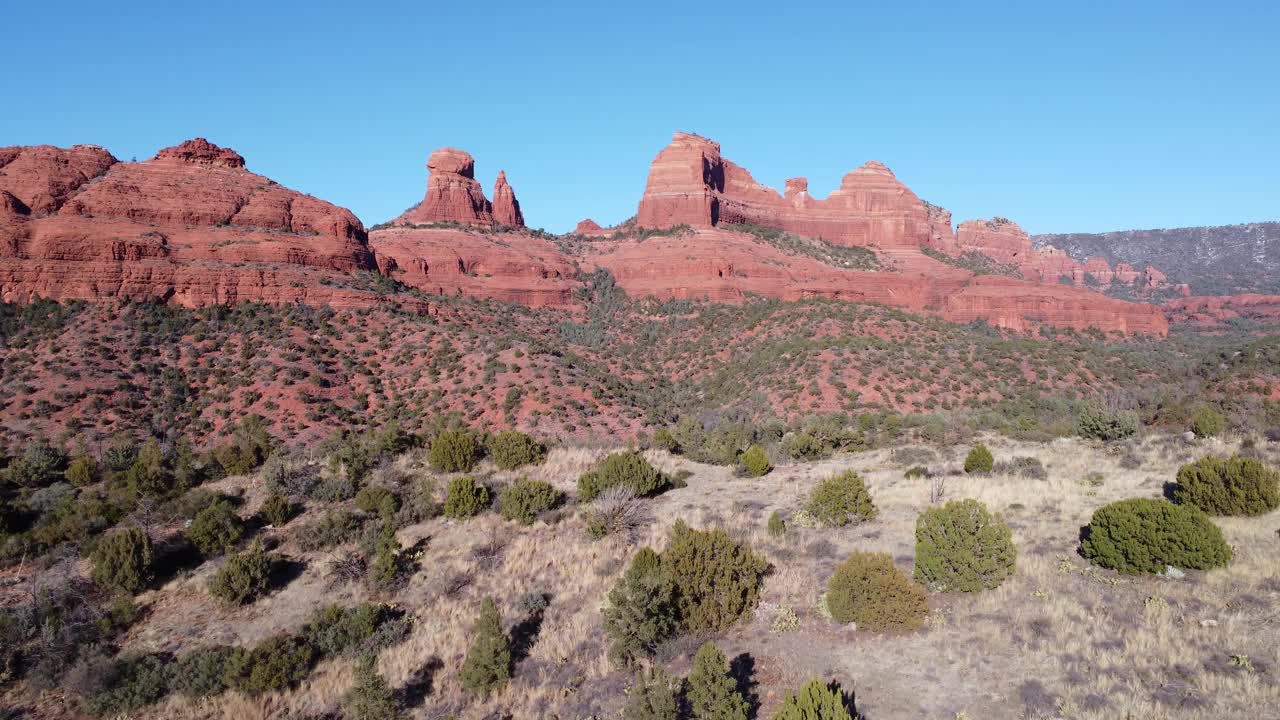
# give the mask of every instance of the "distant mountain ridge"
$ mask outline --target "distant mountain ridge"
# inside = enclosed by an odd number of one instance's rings
[[[1151,264],[1163,271],[1172,283],[1188,283],[1193,295],[1222,295],[1244,293],[1280,294],[1280,222],[1263,222],[1237,225],[1119,231],[1103,233],[1036,234],[1032,239],[1036,247],[1053,245],[1081,262],[1088,257],[1103,257],[1112,264],[1125,263],[1138,267]]]

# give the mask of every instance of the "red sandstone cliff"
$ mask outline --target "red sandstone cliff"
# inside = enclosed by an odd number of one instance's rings
[[[495,182],[492,205],[494,221],[503,226],[521,228],[525,226],[524,218],[514,192],[508,182],[504,171],[500,170]]]
[[[372,302],[358,292],[341,288],[351,271],[376,269],[363,224],[347,210],[283,187],[244,168],[244,159],[234,152],[197,139],[161,151],[150,161],[121,164],[100,148],[79,145],[68,150],[46,147],[7,149],[1,154],[0,185],[4,192],[0,220],[0,293],[2,300],[124,298],[166,300],[189,306],[246,300],[354,305]]]

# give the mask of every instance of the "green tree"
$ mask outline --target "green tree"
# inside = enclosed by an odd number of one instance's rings
[[[139,528],[128,528],[107,534],[97,544],[92,554],[93,578],[100,586],[130,593],[137,593],[151,581],[153,555],[152,544],[146,532]]]
[[[254,540],[244,552],[231,552],[223,565],[211,578],[208,586],[211,594],[229,604],[242,605],[252,602],[269,590],[272,559],[266,552],[260,540]]]
[[[510,430],[495,434],[488,443],[489,453],[495,464],[500,470],[511,470],[522,466],[541,462],[545,455],[546,450],[544,446],[531,436],[521,432]]]
[[[1131,498],[1109,504],[1095,511],[1088,526],[1084,529],[1081,545],[1084,556],[1103,567],[1117,570],[1125,574],[1160,573],[1170,566],[1177,568],[1206,569],[1227,565],[1233,552],[1219,529],[1202,510],[1190,505],[1176,505],[1163,499]]]
[[[468,432],[461,430],[447,430],[438,434],[432,442],[427,459],[433,467],[443,472],[469,472],[474,466],[478,449],[475,438]]]
[[[140,496],[160,497],[168,493],[174,488],[173,477],[166,464],[164,454],[158,442],[154,439],[148,439],[142,446],[126,474],[126,484],[131,493]]]
[[[826,478],[814,489],[806,508],[818,521],[828,526],[843,526],[853,521],[869,521],[877,516],[878,512],[864,481],[857,472],[850,470]]]
[[[394,692],[376,670],[376,656],[372,654],[365,654],[356,661],[353,685],[343,697],[342,708],[344,720],[393,720],[399,716],[399,708]]]
[[[688,680],[686,695],[694,720],[747,720],[749,707],[748,702],[738,690],[735,680],[730,676],[727,658],[712,642],[703,644],[695,656]]]
[[[639,496],[650,496],[655,495],[669,487],[670,481],[649,463],[640,452],[632,450],[609,454],[596,469],[583,474],[578,480],[578,498],[580,502],[590,502],[606,489],[619,486],[629,487]]]
[[[628,693],[628,700],[623,711],[623,720],[679,720],[679,683],[660,669],[655,668],[637,675],[634,683]]]
[[[692,530],[681,520],[672,527],[670,540],[661,557],[662,568],[675,585],[679,613],[683,626],[690,631],[724,630],[744,615],[754,610],[758,602],[760,582],[768,568],[768,561],[753,552],[749,545],[737,543],[722,528],[706,531]]]
[[[505,686],[511,676],[512,656],[509,638],[502,629],[500,615],[493,599],[486,597],[482,603],[480,614],[471,630],[472,644],[465,658],[460,675],[461,685],[468,691],[482,695]]]
[[[992,454],[988,448],[983,444],[979,442],[970,452],[967,456],[964,463],[964,471],[968,474],[986,474],[991,472],[994,468],[994,459]]]
[[[1202,438],[1215,436],[1223,432],[1226,428],[1226,418],[1214,408],[1202,405],[1194,414],[1191,424],[1191,429],[1196,436]]]
[[[444,509],[444,516],[455,519],[465,519],[475,516],[490,505],[490,494],[486,487],[478,483],[471,476],[464,476],[453,479],[448,485]]]
[[[740,459],[744,470],[750,475],[754,477],[760,477],[765,475],[773,469],[768,456],[763,448],[758,444],[753,444],[742,455]]]
[[[859,629],[875,632],[890,631],[910,631],[922,627],[928,610],[927,594],[924,587],[914,581],[895,566],[892,556],[886,553],[853,552],[847,560],[839,565],[829,580],[826,604],[834,620],[843,623],[856,623]]]
[[[663,572],[658,554],[646,547],[638,552],[625,573],[608,595],[608,603],[602,610],[604,630],[611,641],[610,654],[615,663],[628,665],[653,653],[658,644],[675,634],[679,626],[674,582]]]
[[[997,587],[1015,571],[1016,551],[1011,538],[1011,530],[1001,517],[992,515],[982,503],[972,499],[964,499],[926,510],[916,520],[915,579],[938,591],[951,592],[973,592]]]
[[[243,535],[244,530],[242,522],[228,501],[220,498],[216,500],[195,516],[186,532],[187,537],[202,555],[209,557],[220,555],[236,545]]]
[[[814,678],[794,694],[788,692],[782,704],[773,716],[773,720],[853,720],[843,694],[837,687],[832,687]]]

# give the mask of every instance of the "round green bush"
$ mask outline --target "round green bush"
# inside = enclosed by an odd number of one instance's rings
[[[460,430],[447,430],[437,435],[431,444],[428,459],[431,465],[438,470],[444,472],[468,472],[474,467],[478,448],[475,438],[470,433]]]
[[[742,455],[740,459],[742,466],[746,473],[753,477],[762,477],[768,473],[773,469],[765,450],[758,444],[753,444]]]
[[[829,526],[843,526],[853,521],[869,521],[877,516],[878,510],[874,504],[864,481],[858,473],[851,470],[830,477],[822,481],[814,490],[806,507],[809,513],[822,524]]]
[[[251,602],[268,591],[271,585],[270,578],[272,559],[266,552],[260,541],[255,540],[245,552],[234,552],[230,554],[223,565],[210,580],[208,586],[211,594],[229,604],[242,605]]]
[[[761,581],[768,567],[768,562],[747,545],[736,542],[723,530],[698,531],[690,528],[682,521],[677,521],[673,527],[668,545],[661,555],[662,570],[675,585],[681,622],[686,629],[694,632],[706,630],[718,631],[726,629],[742,616],[753,611],[758,602]]]
[[[1190,505],[1176,505],[1163,499],[1131,498],[1107,505],[1095,511],[1089,524],[1082,532],[1082,550],[1085,557],[1103,567],[1117,570],[1124,574],[1159,573],[1169,566],[1187,569],[1207,569],[1224,566],[1231,560],[1232,552],[1221,532],[1200,509]]]
[[[101,587],[135,593],[143,589],[152,578],[152,544],[146,532],[139,528],[129,528],[108,534],[98,542],[91,556],[94,579]]]
[[[98,464],[92,457],[85,455],[77,455],[69,464],[64,474],[65,479],[74,486],[78,488],[87,486],[96,483],[99,477],[100,471]]]
[[[1256,459],[1237,456],[1226,458],[1207,456],[1191,464],[1182,466],[1178,472],[1174,497],[1177,502],[1195,506],[1211,515],[1258,516],[1280,508],[1280,473]]]
[[[303,638],[280,634],[262,641],[250,651],[238,653],[230,658],[226,670],[227,685],[250,694],[256,694],[284,689],[305,679],[318,659],[315,649]]]
[[[970,451],[965,460],[964,465],[964,471],[968,474],[984,474],[992,472],[994,465],[994,459],[992,454],[988,448],[983,444],[979,443]]]
[[[922,626],[928,610],[927,594],[924,587],[917,583],[896,567],[891,556],[886,553],[854,552],[847,560],[838,566],[829,581],[826,603],[833,619],[842,623],[856,623],[858,628],[874,632],[915,630]]]
[[[1226,418],[1218,411],[1210,407],[1205,406],[1198,409],[1193,416],[1191,424],[1191,430],[1198,437],[1203,438],[1215,436],[1223,432],[1226,428]]]
[[[531,525],[539,514],[555,507],[562,499],[562,495],[550,483],[534,480],[522,479],[504,487],[499,494],[498,502],[500,514],[506,519],[516,521],[524,525]]]
[[[444,516],[455,519],[465,519],[475,516],[488,507],[490,503],[490,494],[486,487],[478,483],[470,475],[453,479],[448,485],[444,509]]]
[[[288,523],[297,513],[297,507],[285,496],[278,494],[272,494],[264,502],[259,511],[260,515],[266,523],[275,527],[281,527]]]
[[[1128,438],[1137,434],[1139,423],[1137,415],[1133,412],[1113,411],[1098,401],[1092,401],[1081,406],[1077,418],[1077,434],[1085,438],[1106,441],[1112,441]]]
[[[498,469],[511,470],[527,465],[541,462],[545,456],[545,447],[531,436],[521,432],[512,430],[498,433],[491,438],[488,445],[489,453]]]
[[[578,480],[578,498],[580,502],[590,502],[606,489],[619,486],[629,487],[639,496],[652,496],[669,487],[670,481],[647,461],[641,452],[632,450],[613,453],[607,456],[596,469],[583,474]]]
[[[230,504],[224,499],[217,499],[195,516],[185,535],[203,556],[210,557],[222,554],[239,542],[244,530],[242,522]]]
[[[937,592],[973,592],[997,587],[1015,571],[1016,551],[1011,538],[1011,530],[1001,517],[992,515],[982,503],[972,499],[964,499],[927,510],[917,518],[914,577]]]

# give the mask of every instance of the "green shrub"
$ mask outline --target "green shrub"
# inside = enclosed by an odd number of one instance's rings
[[[460,430],[447,430],[438,434],[431,443],[428,459],[432,466],[441,472],[468,472],[474,467],[478,449],[475,438],[468,432]]]
[[[355,496],[356,507],[365,512],[383,515],[394,515],[400,509],[400,502],[398,496],[388,488],[377,485],[366,485]]]
[[[1190,505],[1177,505],[1161,499],[1131,498],[1106,505],[1094,512],[1089,524],[1082,533],[1082,550],[1085,557],[1103,567],[1117,570],[1125,574],[1160,573],[1170,566],[1177,568],[1206,569],[1227,565],[1233,555],[1221,532],[1200,509]]]
[[[85,707],[89,712],[100,715],[124,715],[160,700],[169,692],[170,672],[166,662],[153,654],[116,660],[108,665],[106,675],[98,679],[104,689],[85,699]]]
[[[753,611],[758,602],[759,586],[768,566],[767,561],[753,552],[749,546],[735,542],[724,530],[697,531],[690,528],[682,521],[677,521],[672,530],[669,542],[661,557],[662,568],[675,585],[680,618],[683,626],[690,631],[718,631],[726,629],[742,616]]]
[[[636,675],[632,685],[627,692],[627,702],[623,709],[622,720],[680,720],[679,703],[680,683],[660,668],[652,668]]]
[[[833,619],[841,623],[856,623],[857,628],[874,632],[915,630],[922,626],[928,610],[926,590],[896,567],[891,556],[886,553],[854,552],[849,558],[838,566],[829,581],[826,602]]]
[[[243,524],[229,502],[224,499],[218,499],[197,514],[186,531],[186,537],[204,557],[211,557],[222,554],[236,545],[244,534]]]
[[[54,446],[42,439],[37,439],[27,445],[21,457],[11,461],[4,474],[5,478],[15,485],[30,488],[45,487],[65,478],[67,458],[62,449]]]
[[[126,485],[130,492],[138,496],[159,497],[170,493],[175,487],[175,482],[158,441],[149,438],[143,445],[125,475]]]
[[[321,655],[330,657],[346,654],[360,654],[378,651],[399,641],[409,629],[407,621],[397,617],[387,605],[362,604],[345,608],[337,605],[329,605],[315,612],[303,630],[303,636]]]
[[[510,430],[493,435],[488,444],[488,451],[496,466],[502,470],[512,470],[526,465],[540,463],[545,456],[546,448],[531,436],[521,432]]]
[[[904,479],[920,479],[928,476],[928,469],[923,466],[914,466],[907,469],[904,473]]]
[[[91,555],[94,581],[102,587],[136,594],[149,583],[152,577],[152,544],[146,532],[139,528],[129,528],[107,534],[98,542]]]
[[[369,564],[367,580],[376,590],[388,592],[401,588],[408,577],[408,565],[395,536],[394,525],[385,521],[375,548],[373,562]]]
[[[78,488],[87,486],[96,483],[100,476],[100,470],[96,461],[88,455],[79,455],[72,459],[64,473],[64,477],[69,483]]]
[[[505,685],[511,676],[512,660],[510,641],[502,629],[501,620],[494,599],[486,597],[482,603],[480,614],[471,629],[472,643],[465,658],[459,677],[463,688],[473,693],[484,695]]]
[[[228,689],[228,674],[231,669],[241,663],[245,652],[237,648],[225,646],[216,646],[196,650],[177,660],[172,677],[172,690],[193,697],[206,697],[219,694]]]
[[[276,527],[281,527],[285,525],[297,514],[298,508],[285,496],[278,494],[273,494],[265,500],[259,512],[266,524]]]
[[[992,515],[982,503],[971,499],[964,499],[926,510],[916,520],[915,579],[938,591],[951,592],[973,592],[997,587],[1015,571],[1016,552],[1011,537],[1011,530],[1001,517]]]
[[[252,602],[269,590],[271,585],[270,577],[273,559],[266,553],[261,541],[256,540],[243,552],[231,552],[223,565],[209,580],[208,588],[211,594],[229,604],[240,605]]]
[[[773,720],[854,720],[845,701],[844,695],[837,687],[824,684],[816,679],[812,679],[795,694],[787,693],[782,704],[773,716]]]
[[[596,469],[583,474],[578,480],[578,498],[580,502],[590,502],[606,489],[619,486],[629,487],[639,496],[650,496],[658,494],[670,486],[670,480],[651,465],[639,451],[624,451],[608,455]]]
[[[1191,422],[1191,430],[1198,437],[1203,438],[1215,436],[1223,432],[1226,428],[1226,418],[1219,412],[1213,408],[1204,405],[1196,411]]]
[[[1226,458],[1208,456],[1178,469],[1174,498],[1177,502],[1196,506],[1210,515],[1231,515],[1254,516],[1265,514],[1280,507],[1280,473],[1269,468],[1257,459],[1237,456]]]
[[[780,511],[776,510],[770,516],[767,523],[767,531],[770,536],[776,539],[784,537],[787,531],[787,525]]]
[[[1137,434],[1139,423],[1137,415],[1131,412],[1110,409],[1095,400],[1082,405],[1077,416],[1077,432],[1081,437],[1105,441],[1111,441],[1129,438]]]
[[[400,716],[396,695],[376,670],[376,655],[369,654],[361,657],[356,663],[353,684],[342,700],[342,717],[346,720],[394,720]]]
[[[562,499],[561,493],[548,483],[543,481],[523,479],[505,486],[499,494],[498,503],[500,512],[503,518],[515,521],[525,525],[531,525],[538,515],[555,507]]]
[[[783,440],[783,449],[792,460],[810,461],[827,457],[830,453],[830,449],[824,445],[819,439],[808,433],[800,432],[788,434]]]
[[[486,487],[478,483],[472,477],[464,476],[453,480],[448,484],[444,510],[445,517],[456,519],[465,519],[475,516],[488,507],[490,503],[490,494]]]
[[[730,668],[726,656],[713,643],[707,642],[696,653],[687,682],[686,697],[694,720],[748,720],[749,703],[738,690],[736,681],[729,673]]]
[[[677,454],[680,450],[680,446],[674,435],[669,428],[664,427],[654,431],[653,442],[654,446],[665,450],[673,454]]]
[[[227,669],[227,685],[250,694],[258,694],[287,688],[306,678],[317,659],[315,649],[302,638],[286,635],[278,635],[262,641],[249,652],[237,654],[231,657]]]
[[[251,415],[244,418],[233,430],[231,439],[228,443],[218,447],[213,452],[214,458],[228,475],[242,475],[250,472],[265,462],[271,453],[273,443],[267,430],[265,418],[257,415]]]
[[[641,658],[652,655],[658,644],[675,634],[679,626],[679,621],[674,582],[663,572],[659,555],[647,546],[638,552],[625,573],[608,595],[608,603],[602,610],[604,631],[610,640],[610,657],[619,665],[629,665]]]
[[[868,521],[875,518],[878,513],[863,479],[855,472],[851,470],[830,477],[824,480],[814,489],[806,508],[815,519],[827,526],[843,526],[853,521]]]
[[[362,526],[362,518],[349,511],[341,509],[331,509],[318,519],[292,531],[291,535],[301,549],[307,552],[328,549],[343,544],[353,539]]]
[[[753,477],[761,477],[768,473],[773,469],[765,450],[759,444],[753,444],[740,458],[742,466],[746,473]]]
[[[971,449],[964,462],[964,471],[968,474],[990,474],[994,468],[994,459],[992,454],[988,448],[983,444],[980,443]]]

